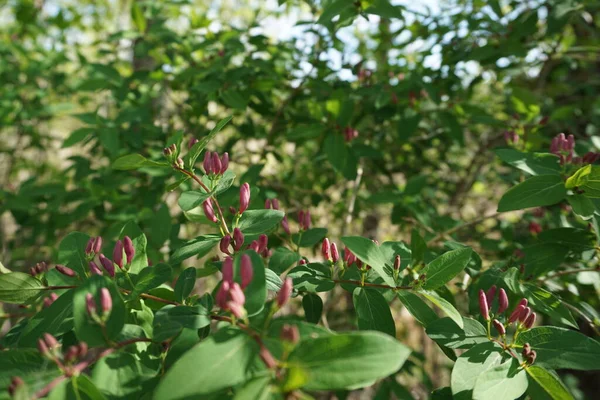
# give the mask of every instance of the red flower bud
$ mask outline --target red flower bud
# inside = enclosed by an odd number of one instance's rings
[[[275,198],[271,200],[272,206],[273,209],[278,210],[280,209],[280,207],[278,199]]]
[[[245,296],[243,291],[239,284],[235,281],[231,286],[229,290],[229,296],[232,302],[242,306],[245,304]]]
[[[521,305],[524,307],[527,307],[528,304],[528,300],[526,298],[522,298],[518,304],[517,307]]]
[[[229,156],[227,152],[225,152],[221,157],[220,164],[221,162],[221,166],[220,173],[223,174],[224,174],[228,168],[229,162]]]
[[[504,289],[500,288],[498,296],[499,300],[498,313],[500,314],[504,312],[508,307],[508,298],[506,293]]]
[[[222,279],[227,282],[233,282],[233,259],[230,257],[226,257],[222,264],[222,268],[221,270],[223,278]]]
[[[331,261],[331,256],[330,252],[331,250],[331,246],[330,242],[328,238],[325,238],[322,243],[321,252],[324,259]]]
[[[231,245],[231,240],[232,240],[230,235],[225,235],[221,240],[219,244],[220,251],[226,254],[231,255],[231,253],[229,249],[230,243]]]
[[[222,164],[217,152],[213,152],[212,155],[212,160],[213,172],[216,174],[220,174],[221,172]]]
[[[253,268],[251,259],[248,254],[243,254],[241,258],[240,264],[241,286],[243,290],[251,283],[253,276]]]
[[[303,258],[298,262],[298,265],[304,265],[308,264],[307,260]]]
[[[229,301],[226,306],[226,310],[227,309],[237,318],[241,318],[245,317],[246,313],[245,309],[244,309],[243,305],[240,304],[233,301]]]
[[[263,345],[264,346],[261,346],[259,354],[261,359],[268,369],[273,369],[277,367],[277,363],[268,349]]]
[[[330,248],[331,252],[331,256],[333,263],[337,263],[340,257],[339,258],[339,253],[337,247],[338,246],[334,243],[331,243],[331,247]]]
[[[99,236],[95,238],[93,248],[93,252],[96,253],[100,253],[102,247],[103,241],[102,237]]]
[[[524,323],[530,315],[531,314],[531,310],[529,307],[525,307],[521,312],[521,313],[519,316],[519,322]]]
[[[198,143],[199,140],[196,138],[191,138],[188,144],[188,149],[190,149],[191,150],[193,146],[197,143]]]
[[[100,269],[94,261],[89,261],[89,265],[91,273],[94,275],[102,275],[102,271]],[[102,261],[102,258],[101,259]],[[113,268],[114,270],[114,267]]]
[[[262,253],[267,247],[268,243],[268,236],[264,234],[262,234],[259,236],[258,243],[258,253]]]
[[[497,319],[494,319],[492,322],[495,328],[501,336],[505,336],[506,332],[504,325],[500,323]]]
[[[37,345],[39,353],[44,356],[48,356],[50,353],[48,347],[43,339],[39,338],[38,341]]]
[[[225,309],[227,308],[227,302],[229,301],[229,297],[230,281],[224,280],[223,280],[219,289],[215,297],[215,302],[220,308]]]
[[[281,223],[282,227],[286,233],[286,234],[290,235],[291,233],[289,226],[289,221],[288,223],[287,215],[282,219]]]
[[[272,206],[271,199],[266,199],[265,202],[265,209],[272,209]]]
[[[485,320],[489,320],[489,310],[487,301],[486,294],[483,290],[479,290],[479,304],[480,312],[483,317]]]
[[[18,389],[23,385],[25,384],[22,378],[18,377],[19,376],[16,376],[12,377],[11,382],[8,388],[8,392],[11,397],[13,397]]]
[[[284,281],[282,286],[278,294],[277,299],[277,303],[280,308],[284,306],[288,301],[291,296],[293,288],[293,283],[291,278],[287,277]]]
[[[240,190],[240,194],[239,198],[240,202],[239,213],[241,214],[248,208],[250,200],[250,187],[248,183],[244,183],[241,187]]]
[[[253,250],[258,253],[259,246],[258,241],[255,240],[251,242],[251,243],[248,247],[248,249]]]
[[[56,270],[62,274],[69,277],[73,277],[76,276],[76,273],[71,269],[65,266],[61,265],[56,265]]]
[[[213,172],[212,159],[211,152],[207,151],[206,150],[203,162],[203,167],[205,171],[206,174],[209,175]]]
[[[110,293],[108,289],[104,287],[100,289],[100,302],[102,310],[104,315],[107,315],[112,309],[112,298]]]
[[[184,169],[184,162],[182,158],[180,157],[178,157],[175,162],[175,166],[180,169]]]
[[[527,318],[524,322],[524,324],[523,324],[525,328],[530,329],[532,328],[536,320],[536,313],[534,312],[532,312]]]
[[[123,259],[123,244],[121,240],[118,240],[115,245],[114,247],[113,254],[113,262],[119,266],[119,268],[123,269],[123,264],[124,266]]]
[[[135,254],[135,249],[132,242],[131,238],[127,236],[126,235],[123,239],[123,245],[126,257],[127,263],[127,264],[131,264]]]
[[[242,232],[239,228],[235,227],[233,231],[233,235],[234,247],[235,251],[239,251],[242,247],[244,243],[244,236]]]
[[[203,210],[205,215],[207,219],[214,223],[218,222],[217,216],[216,218],[211,199],[208,199],[202,203]]]
[[[86,342],[82,342],[79,345],[78,357],[82,358],[86,356],[88,350],[88,346]]]
[[[518,320],[520,315],[523,311],[525,308],[525,306],[521,304],[519,304],[511,314],[509,317],[508,322],[508,323],[512,323]]]
[[[393,267],[395,270],[399,270],[401,266],[401,259],[400,255],[396,255],[394,261],[394,263]]]
[[[94,251],[93,250],[95,239],[96,238],[92,237],[88,240],[85,250],[85,253],[89,255],[90,254]]]
[[[99,260],[102,266],[111,277],[115,277],[115,268],[113,262],[107,258],[104,254],[100,254],[99,256]],[[90,262],[90,268],[92,268],[92,264],[93,262],[94,261]]]
[[[535,222],[530,222],[529,227],[529,232],[533,235],[537,235],[542,232],[542,228],[541,225]]]
[[[307,210],[304,215],[304,228],[305,230],[309,230],[311,226],[311,217],[310,212],[311,211]]]
[[[97,307],[94,299],[92,294],[87,292],[86,297],[86,308],[88,315],[93,316],[95,315],[97,311]]]
[[[491,306],[497,289],[496,285],[494,285],[490,287],[486,293],[486,298],[489,309],[491,309]]]
[[[64,356],[64,361],[68,363],[72,363],[77,357],[79,350],[78,346],[74,345],[70,346]]]
[[[49,333],[44,333],[43,336],[43,338],[49,350],[52,350],[59,347],[60,345],[54,336]]]
[[[294,344],[298,342],[300,338],[299,330],[297,326],[295,325],[284,324],[281,331],[280,338],[284,341],[290,342]]]
[[[527,358],[527,362],[530,366],[531,365],[535,362],[537,355],[536,351],[534,350],[532,350],[529,354]]]

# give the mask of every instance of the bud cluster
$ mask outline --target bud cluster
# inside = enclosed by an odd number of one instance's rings
[[[559,156],[560,158],[560,164],[563,165],[571,162],[573,158],[573,154],[575,143],[574,136],[570,135],[566,138],[564,133],[560,133],[560,134],[553,138],[550,147],[550,152]]]
[[[206,151],[205,156],[203,162],[203,167],[207,175],[212,176],[218,176],[223,175],[228,168],[229,164],[229,156],[226,151],[220,158],[217,152]]]
[[[245,295],[243,291],[251,283],[253,276],[253,269],[251,259],[249,255],[243,254],[240,260],[240,284],[234,281],[233,258],[226,257],[222,265],[222,283],[215,297],[216,304],[222,309],[231,312],[236,318],[243,318],[247,314],[244,308],[245,300]]]
[[[519,135],[513,130],[509,130],[511,131],[505,131],[504,134],[504,138],[507,144],[516,145],[519,141]]]
[[[57,363],[60,366],[62,366],[61,360],[67,364],[72,364],[79,360],[83,359],[87,354],[88,350],[88,346],[86,342],[80,342],[79,344],[70,346],[63,354],[60,350],[61,345],[54,336],[48,333],[44,333],[43,337],[38,340],[38,350],[42,356]]]
[[[497,289],[495,284],[486,291],[480,290],[478,299],[480,311],[483,318],[490,323],[490,321],[500,335],[505,336],[507,327],[514,322],[518,323],[517,330],[533,328],[536,318],[536,314],[527,306],[528,302],[525,298],[521,299],[516,307],[503,324],[497,319],[491,319],[490,313],[493,301],[497,292],[498,296],[498,306],[496,316],[503,314],[508,309],[509,303],[507,294],[503,288]]]
[[[310,229],[311,225],[311,217],[310,212],[309,210],[303,211],[305,210],[300,210],[298,213],[298,223],[301,231],[305,231]]]
[[[279,201],[275,198],[273,199],[267,199],[265,202],[265,209],[269,209],[280,210],[280,206]],[[282,227],[286,233],[286,234],[291,235],[291,231],[289,226],[289,222],[286,214],[283,218],[281,224]]]
[[[29,271],[32,276],[35,276],[44,273],[48,271],[49,267],[46,263],[42,261],[43,262],[36,263],[36,265],[32,267],[31,267]]]
[[[102,237],[98,236],[99,237],[91,237],[88,241],[87,245],[86,246],[85,253],[87,258],[91,259],[97,254],[101,252],[102,244],[103,242]]]
[[[103,270],[111,277],[115,277],[115,264],[122,270],[128,270],[132,262],[135,255],[135,249],[132,241],[130,237],[126,236],[121,240],[117,241],[113,249],[112,260],[106,257],[101,251],[102,241],[102,237],[92,237],[88,242],[86,249],[86,254],[90,271],[92,275],[103,275]],[[58,271],[69,277],[70,269],[63,267],[63,269]],[[94,260],[97,254],[102,270]],[[57,270],[60,268],[57,265]]]
[[[531,365],[535,362],[537,355],[536,351],[531,349],[531,347],[529,343],[525,343],[523,347],[522,354],[525,361],[528,365]]]
[[[43,303],[43,307],[46,308],[50,307],[58,298],[59,297],[56,293],[52,292],[48,297],[44,298]]]
[[[358,137],[359,133],[357,130],[349,126],[346,126],[343,133],[346,142],[350,142],[354,139]]]
[[[97,304],[94,297],[91,293],[86,293],[86,310],[89,316],[92,320],[100,325],[104,325],[108,319],[110,315],[112,308],[113,303],[110,291],[104,287],[100,289],[99,298],[100,296],[100,312],[98,312]]]
[[[336,264],[340,258],[337,246],[336,244],[332,242],[330,243],[329,239],[325,238],[322,243],[321,251],[323,258],[333,264]]]

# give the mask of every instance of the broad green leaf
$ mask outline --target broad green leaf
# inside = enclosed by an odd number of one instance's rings
[[[78,232],[71,232],[60,242],[58,250],[58,259],[57,263],[64,265],[75,271],[81,277],[86,277],[89,269],[85,256],[85,248],[90,237],[88,235]]]
[[[435,312],[431,309],[427,303],[418,296],[412,292],[407,290],[398,290],[397,294],[400,300],[409,312],[419,323],[425,327],[429,326],[432,322],[436,321],[438,317]]]
[[[137,28],[138,32],[142,34],[146,32],[147,22],[142,10],[140,6],[137,2],[133,2],[131,6],[131,16],[135,26]]]
[[[144,167],[168,167],[169,165],[165,162],[157,162],[147,159],[139,154],[130,154],[117,158],[112,164],[112,168],[118,170],[131,170],[138,169]]]
[[[241,258],[242,254],[247,254],[251,259],[253,271],[253,277],[251,282],[244,290],[246,297],[246,301],[244,306],[250,317],[251,316],[257,314],[263,309],[267,298],[267,292],[265,270],[262,259],[254,250],[248,250],[242,253],[238,253],[234,259],[234,280],[241,284]]]
[[[55,387],[49,395],[48,400],[105,400],[106,398],[91,380],[85,375],[78,375],[80,376],[75,376],[68,380],[63,381]],[[118,387],[121,385],[112,385]]]
[[[286,391],[301,387],[307,390],[327,390],[364,387],[397,371],[404,363],[410,354],[410,349],[387,335],[377,332],[354,332],[337,335],[302,339],[288,358],[288,374],[284,387]]]
[[[153,289],[170,280],[172,272],[171,268],[168,264],[160,263],[159,264],[145,268],[138,274],[134,289],[131,294],[132,297],[136,297],[143,293],[147,292],[152,289]]]
[[[105,276],[94,275],[90,278],[82,285],[76,289],[73,298],[74,331],[78,340],[87,342],[91,346],[105,346],[108,340],[115,340],[120,333],[125,323],[125,306],[120,293],[114,282]],[[101,288],[107,288],[112,298],[112,309],[108,318],[104,332],[99,325],[92,321],[87,311],[86,302],[86,294],[91,293],[94,297],[97,307],[98,312],[103,313],[100,305],[99,294]]]
[[[411,250],[412,262],[411,260],[412,265],[418,265],[419,263],[423,263],[425,258],[425,254],[427,250],[427,244],[423,238],[416,229],[413,229],[411,233]]]
[[[135,396],[139,398],[143,389],[143,382],[151,378],[154,371],[148,371],[134,355],[124,352],[120,352],[104,358],[95,364],[91,375],[94,382],[100,391],[110,398],[131,398]]]
[[[546,243],[550,243],[564,246],[574,251],[581,251],[595,249],[595,234],[589,230],[566,227],[562,228],[557,228],[544,230],[539,234],[538,239]]]
[[[190,164],[194,165],[197,159],[207,145],[216,135],[219,132],[231,121],[232,117],[230,116],[220,120],[210,132],[209,134],[205,136],[201,139],[191,148],[189,152],[189,156]]]
[[[571,313],[567,307],[563,303],[560,299],[551,293],[534,284],[526,283],[521,286],[523,296],[529,300],[530,307],[549,316],[558,322],[573,328],[578,329],[578,326]]]
[[[473,400],[485,400],[489,399],[500,400],[513,400],[518,398],[527,391],[528,383],[527,375],[517,359],[513,358],[501,364],[493,367],[480,374],[477,378],[473,392]]]
[[[526,268],[525,272],[527,276],[531,275],[535,277],[541,276],[550,271],[556,270],[565,259],[569,253],[569,249],[565,246],[558,244],[541,242],[543,243],[536,243],[523,249],[525,256],[522,261]]]
[[[300,291],[315,292],[323,292],[331,290],[335,287],[335,283],[331,280],[330,275],[331,273],[328,267],[318,263],[309,263],[311,264],[298,266],[292,269],[287,276],[293,279],[295,289]]]
[[[185,243],[173,253],[170,259],[170,264],[177,264],[184,260],[194,256],[199,258],[204,256],[210,252],[221,239],[219,235],[203,235],[205,236],[200,236]]]
[[[270,269],[266,268],[265,271],[266,282],[267,290],[273,291],[276,292],[280,290],[283,284],[283,283],[280,277],[274,272]]]
[[[28,322],[19,339],[19,347],[35,347],[39,338],[45,333],[49,333],[55,336],[59,336],[65,333],[73,330],[74,323],[73,320],[73,302],[74,288],[64,293],[48,307],[43,309],[32,318]]]
[[[11,383],[11,379],[15,376],[21,377],[33,392],[41,389],[52,380],[60,375],[60,371],[56,368],[55,364],[41,356],[38,350],[26,349],[9,349],[0,351],[0,388],[0,398],[5,399],[16,399],[16,397],[10,397],[6,390]]]
[[[384,254],[374,242],[364,237],[355,236],[353,237],[342,237],[341,239],[345,246],[349,248],[352,253],[364,263],[370,265],[389,286],[395,287],[396,285],[392,276],[391,275],[391,269],[388,265],[386,269],[386,263],[392,263],[394,260],[386,260]]]
[[[316,294],[312,293],[308,293],[302,297],[302,304],[304,311],[305,315],[305,319],[309,322],[314,324],[318,324],[321,319],[323,310],[323,302],[320,296]]]
[[[248,210],[243,213],[240,219],[238,227],[246,236],[257,235],[266,233],[278,225],[285,215],[282,211],[269,209],[264,210]]]
[[[211,196],[211,193],[208,193],[202,190],[189,190],[191,191],[186,191],[181,194],[178,201],[179,205],[183,211],[188,211],[193,209],[199,206]]]
[[[536,365],[532,365],[526,368],[526,371],[532,379],[540,385],[551,399],[556,400],[572,400],[573,397],[557,375],[553,372]]]
[[[268,376],[262,376],[251,380],[245,383],[243,387],[236,391],[233,400],[269,400],[278,399],[273,395],[275,390],[271,390],[271,382],[272,378]]]
[[[423,288],[425,289],[432,290],[444,285],[461,272],[467,265],[471,257],[472,252],[472,248],[461,248],[447,252],[438,257],[426,266],[422,273],[426,275],[426,279]]]
[[[460,314],[453,305],[438,294],[433,291],[420,291],[416,293],[421,295],[441,309],[444,313],[454,321],[461,329],[464,328],[462,318]]]
[[[150,222],[148,231],[149,239],[155,248],[160,248],[170,237],[172,227],[171,218],[168,206],[164,203],[160,205]]]
[[[300,234],[293,234],[292,237],[293,242],[301,247],[306,247],[311,248],[321,241],[326,237],[328,230],[325,228],[312,228],[305,231]],[[300,242],[298,243],[298,239]]]
[[[584,192],[582,194],[589,198],[600,198],[600,167],[596,165],[591,165],[589,174],[583,174],[581,178],[577,181],[575,183],[579,190]],[[571,182],[567,179],[567,186]]]
[[[153,323],[154,341],[163,341],[177,335],[183,328],[194,329],[196,330],[208,326],[211,322],[210,311],[212,307],[212,300],[208,294],[199,303],[193,306],[181,306],[167,305],[156,312]]]
[[[354,307],[356,311],[358,319],[358,326],[360,330],[374,330],[389,334],[393,337],[397,335],[394,320],[391,313],[389,304],[380,292],[374,289],[358,287],[353,291],[353,299]]]
[[[178,400],[196,398],[203,398],[226,388],[234,386],[249,380],[261,364],[257,360],[259,348],[254,339],[242,332],[232,329],[223,329],[193,347],[177,360],[167,372],[155,390],[153,398],[164,400]],[[210,361],[206,368],[198,368],[199,363]]]
[[[300,255],[286,247],[279,247],[274,250],[272,255],[269,261],[269,268],[279,274],[283,273],[286,270],[290,267],[296,264],[300,259]]]
[[[190,294],[195,286],[196,279],[196,268],[192,267],[189,267],[182,272],[177,279],[174,290],[176,300],[179,302],[183,302]]]
[[[588,164],[580,168],[571,176],[566,180],[565,185],[566,189],[573,189],[577,187],[582,186],[586,184],[588,178],[592,171],[592,165]]]
[[[467,317],[463,317],[463,325],[465,327],[461,329],[451,318],[441,318],[429,324],[426,329],[427,335],[439,344],[452,349],[459,349],[470,348],[477,344],[488,342],[486,328],[476,320]]]
[[[555,204],[563,200],[566,196],[566,189],[563,181],[561,175],[539,175],[530,178],[508,190],[500,200],[498,207],[498,212],[503,212],[515,210],[519,210],[534,207],[547,206]]]
[[[533,328],[518,335],[517,340],[517,344],[522,345],[526,343],[530,344],[532,349],[537,351],[536,365],[549,368],[556,369],[595,370],[600,369],[600,342],[586,336],[578,332],[571,330],[557,327],[547,326],[542,326]]]
[[[473,398],[473,390],[475,387],[478,376],[495,367],[501,364],[502,360],[508,357],[502,353],[502,349],[497,343],[489,342],[478,344],[473,347],[460,356],[455,363],[451,375],[451,389],[455,400],[467,400]]]
[[[582,218],[586,220],[590,219],[593,215],[596,210],[594,203],[587,197],[581,194],[576,194],[572,195],[568,195],[567,200],[571,206],[574,213],[578,215]]]
[[[561,169],[559,162],[559,157],[553,154],[547,153],[525,153],[512,149],[504,148],[495,150],[496,155],[503,161],[531,175],[560,175]]]
[[[17,272],[12,272],[10,273],[0,275],[0,302],[15,304],[23,304],[39,295],[44,290],[44,286],[40,280],[27,273]]]

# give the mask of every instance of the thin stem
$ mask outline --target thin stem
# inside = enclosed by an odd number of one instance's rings
[[[431,239],[427,242],[427,246],[434,244],[439,240],[467,227],[477,224],[487,219],[496,218],[500,213],[493,213],[493,214],[485,216],[480,217],[472,221],[467,222],[456,226],[443,232],[442,232]]]
[[[571,269],[557,272],[551,275],[538,279],[539,282],[543,282],[554,278],[560,276],[582,272],[600,272],[600,268],[596,267],[592,268],[587,268]]]
[[[381,288],[385,289],[398,290],[409,290],[413,289],[413,287],[408,285],[402,286],[392,286],[381,284],[377,284],[352,280],[343,280],[333,279],[332,281],[336,283],[343,284],[341,283],[352,284],[359,286],[363,286]]]

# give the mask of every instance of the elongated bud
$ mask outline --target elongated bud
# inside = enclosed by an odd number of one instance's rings
[[[500,323],[497,319],[494,319],[492,322],[495,328],[501,336],[505,336],[506,332],[504,325]]]
[[[322,243],[321,252],[324,259],[327,260],[331,261],[331,246],[330,242],[328,238],[325,238]]]
[[[103,241],[102,237],[99,236],[95,238],[94,243],[93,249],[94,253],[100,253],[102,247]]]
[[[203,210],[205,215],[211,222],[216,223],[219,221],[215,215],[211,199],[208,199],[202,203]]]
[[[127,264],[131,264],[132,261],[135,255],[135,249],[133,245],[133,243],[130,237],[126,236],[123,239],[123,245],[124,251],[126,256]]]
[[[175,162],[175,166],[180,169],[184,169],[184,162],[182,158],[180,157],[178,157]]]
[[[272,209],[272,204],[271,199],[266,199],[265,202],[265,209]]]
[[[272,206],[273,209],[278,210],[280,209],[280,205],[278,199],[275,198],[271,200]]]
[[[229,155],[226,151],[221,157],[220,164],[221,162],[221,166],[220,173],[223,174],[224,174],[228,168],[229,162]]]
[[[338,246],[334,243],[331,243],[331,247],[330,248],[331,252],[331,256],[333,263],[337,263],[340,257],[339,258],[339,253],[337,247]]]
[[[8,392],[11,397],[13,397],[17,391],[21,386],[25,384],[25,383],[22,378],[18,377],[19,376],[15,376],[11,378],[11,382],[8,388]]]
[[[197,143],[198,143],[199,140],[196,138],[191,138],[188,144],[188,149],[190,149],[191,150],[193,146]]]
[[[287,303],[291,296],[293,288],[293,283],[291,278],[287,277],[284,281],[282,286],[278,294],[277,299],[277,304],[280,308],[282,307]]]
[[[216,174],[220,174],[221,172],[221,167],[222,167],[220,158],[219,157],[217,152],[213,152],[212,155],[212,160],[213,172]]]
[[[91,293],[87,293],[86,296],[86,309],[89,316],[93,317],[97,312],[97,307],[93,296]]]
[[[113,254],[113,262],[119,266],[119,268],[123,269],[123,264],[124,266],[123,259],[123,242],[120,240],[118,240],[115,245],[114,247]]]
[[[219,247],[221,251],[222,252],[226,254],[231,255],[229,248],[232,239],[230,235],[227,235],[223,237],[220,242]]]
[[[527,362],[530,366],[531,365],[535,362],[537,355],[537,354],[535,350],[533,350],[528,354],[527,358]]]
[[[246,315],[246,311],[243,306],[242,304],[237,303],[233,301],[229,301],[227,304],[226,308],[237,318],[244,318]]]
[[[229,290],[231,285],[230,282],[231,281],[223,280],[220,287],[215,296],[215,302],[220,308],[225,309],[227,308],[227,303],[229,300]]]
[[[487,301],[486,294],[483,290],[479,290],[479,304],[480,312],[483,317],[485,320],[489,320],[489,310]]]
[[[281,331],[280,338],[284,341],[286,341],[294,344],[298,342],[300,338],[299,330],[297,326],[296,325],[284,324]]]
[[[518,320],[521,313],[525,310],[525,306],[521,304],[519,304],[511,314],[509,317],[508,322],[508,323],[512,323],[517,321]]]
[[[258,253],[259,246],[258,241],[254,240],[255,241],[252,241],[248,247],[248,249],[252,250]]]
[[[395,258],[393,267],[395,270],[399,270],[401,266],[401,259],[400,255],[396,255]]]
[[[38,341],[37,345],[39,353],[44,356],[49,356],[50,354],[48,347],[43,339],[39,338]]]
[[[525,307],[521,312],[521,313],[519,316],[519,322],[524,323],[530,315],[531,314],[531,310],[529,307]]]
[[[496,285],[494,285],[490,287],[486,293],[486,298],[488,306],[491,310],[491,306],[493,302],[494,297],[496,293],[497,289]]]
[[[240,196],[239,198],[240,202],[239,213],[241,214],[248,208],[250,200],[250,187],[248,183],[245,183],[241,186],[240,191]]]
[[[68,363],[71,363],[77,359],[79,349],[78,346],[74,345],[69,347],[64,356],[64,361]]]
[[[169,147],[165,147],[163,150],[163,154],[167,157],[171,157],[173,153],[172,152],[170,148]]]
[[[263,345],[264,346],[261,346],[259,354],[261,359],[268,369],[273,369],[277,367],[277,363],[276,361],[268,349]]]
[[[311,226],[311,217],[310,212],[311,211],[307,210],[304,215],[304,224],[305,230],[309,230]]]
[[[229,294],[231,301],[235,302],[235,303],[243,306],[245,303],[245,296],[243,291],[239,284],[235,281],[231,286],[229,292]]]
[[[222,264],[222,270],[221,270],[223,277],[223,281],[229,282],[233,282],[233,259],[230,257],[226,257]]]
[[[52,350],[57,348],[61,346],[60,345],[56,338],[51,334],[49,333],[43,333],[43,338],[49,350]]]
[[[289,226],[289,221],[288,223],[287,215],[282,219],[281,223],[282,227],[286,233],[286,234],[290,235],[291,233]]]
[[[304,265],[308,264],[307,260],[303,258],[298,262],[298,265]]]
[[[241,280],[241,286],[243,290],[251,283],[253,276],[253,268],[251,259],[248,254],[243,254],[241,258],[240,270]]]
[[[78,347],[78,356],[81,358],[85,357],[87,353],[88,349],[88,346],[86,342],[81,342]]]
[[[505,312],[508,307],[508,298],[506,293],[504,289],[502,287],[499,291],[498,297],[499,301],[498,312],[500,314]]]
[[[91,237],[88,241],[85,249],[85,253],[89,255],[90,254],[93,252],[95,238],[93,237]]]
[[[244,243],[244,236],[241,230],[240,229],[236,227],[233,232],[234,248],[238,252],[242,247]]]
[[[264,234],[262,234],[259,236],[258,243],[258,253],[262,253],[267,247],[268,243],[268,236]]]
[[[205,171],[206,174],[209,175],[213,172],[212,159],[212,157],[211,152],[207,151],[206,150],[203,162],[203,167]]]
[[[65,266],[61,265],[56,265],[55,269],[62,274],[69,277],[73,277],[76,276],[76,273],[71,269]]]
[[[115,270],[114,263],[110,260],[103,254],[99,254],[99,260],[102,266],[109,275],[109,276],[114,277],[115,275]],[[90,262],[90,268],[92,263],[94,262]]]
[[[524,322],[523,324],[525,328],[530,329],[532,328],[536,320],[536,313],[534,312],[532,312],[527,318]]]
[[[529,343],[525,343],[523,347],[522,353],[524,357],[526,357],[530,354],[531,350],[531,347]]]
[[[89,261],[89,265],[91,273],[94,275],[102,275],[102,271],[100,269],[94,261]],[[114,270],[114,267],[113,268]]]
[[[100,302],[102,310],[104,315],[107,315],[112,309],[112,298],[110,293],[108,289],[104,287],[100,289]]]
[[[518,304],[517,307],[521,305],[523,305],[523,307],[527,307],[528,303],[528,300],[526,298],[522,298]]]

